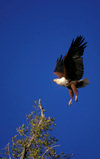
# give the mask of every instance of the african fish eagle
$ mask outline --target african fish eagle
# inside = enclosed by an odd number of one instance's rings
[[[78,88],[84,87],[85,86],[89,84],[89,80],[87,78],[83,79],[81,79],[83,75],[84,70],[83,59],[83,54],[84,50],[86,47],[87,42],[84,42],[85,39],[80,35],[79,37],[78,35],[74,41],[74,38],[69,49],[66,55],[62,58],[62,54],[60,58],[57,58],[55,70],[54,68],[54,74],[58,76],[58,78],[54,79],[53,82],[55,82],[59,85],[64,86],[68,88],[71,99],[70,98],[69,105],[73,104],[72,103],[72,100],[75,92],[75,101],[78,101]]]

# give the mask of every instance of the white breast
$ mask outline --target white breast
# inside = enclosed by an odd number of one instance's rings
[[[68,79],[67,81],[65,77],[61,77],[63,78],[57,79],[57,84],[64,86],[66,86],[68,83]]]

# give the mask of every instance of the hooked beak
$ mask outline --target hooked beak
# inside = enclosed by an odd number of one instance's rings
[[[51,80],[54,82],[56,82],[56,79]]]

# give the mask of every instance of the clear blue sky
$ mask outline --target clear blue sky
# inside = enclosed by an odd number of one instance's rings
[[[10,139],[16,132],[16,128],[20,126],[25,120],[25,115],[33,111],[32,105],[34,100],[42,99],[42,103],[47,112],[46,114],[49,116],[55,117],[55,121],[57,125],[54,132],[59,140],[60,148],[63,151],[67,153],[75,153],[77,159],[100,159],[100,104],[99,87],[100,73],[99,72],[100,64],[100,0],[83,0],[85,1],[77,0],[37,0],[1,0],[0,3],[0,147],[4,147],[8,143]],[[79,90],[79,99],[78,104],[74,102],[70,109],[68,106],[68,102],[70,98],[67,89],[53,83],[52,80],[55,76],[53,72],[55,66],[56,60],[61,54],[65,55],[73,38],[80,34],[85,37],[88,44],[84,54],[84,59],[85,69],[83,78],[87,77],[90,81],[90,85]]]

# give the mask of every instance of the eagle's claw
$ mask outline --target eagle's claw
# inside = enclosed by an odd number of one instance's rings
[[[77,94],[75,97],[75,102],[79,101],[78,100]]]
[[[70,107],[72,104],[72,99],[70,99],[69,104]]]

